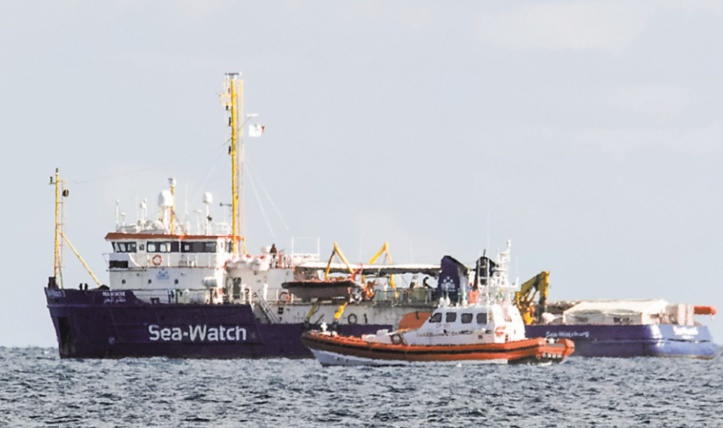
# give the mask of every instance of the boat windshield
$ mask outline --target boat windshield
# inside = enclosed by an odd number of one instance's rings
[[[476,323],[480,325],[486,325],[488,322],[488,317],[486,312],[479,312],[475,313],[460,313],[460,320],[462,324],[469,324],[476,320]],[[430,316],[429,321],[431,323],[440,323],[444,320],[445,323],[452,323],[456,322],[457,318],[457,312],[435,312]]]

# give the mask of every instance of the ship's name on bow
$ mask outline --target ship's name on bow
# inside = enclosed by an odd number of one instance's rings
[[[190,325],[186,328],[182,327],[163,327],[153,324],[148,326],[149,337],[151,341],[170,342],[180,342],[184,341],[199,342],[231,342],[246,341],[247,333],[245,328],[238,326],[232,326],[228,327],[224,326]]]
[[[103,304],[126,303],[126,295],[125,291],[102,291],[103,300]]]
[[[577,338],[589,338],[591,332],[587,331],[545,331],[545,338],[568,338],[572,339]]]
[[[675,335],[678,336],[685,336],[683,337],[692,336],[697,336],[698,334],[698,329],[695,327],[681,327],[673,326],[673,330]]]

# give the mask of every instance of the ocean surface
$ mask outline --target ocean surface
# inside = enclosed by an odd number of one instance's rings
[[[0,348],[0,426],[5,427],[388,427],[634,427],[723,427],[723,361],[720,350],[714,360],[666,359],[605,359],[571,358],[556,366],[523,366],[435,364],[410,367],[321,367],[316,360],[175,360],[162,358],[107,360],[60,360],[55,348]]]

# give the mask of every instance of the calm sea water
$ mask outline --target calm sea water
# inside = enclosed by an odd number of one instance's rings
[[[61,426],[76,427],[506,427],[552,427],[565,426],[626,427],[649,426],[682,427],[723,427],[723,360],[720,355],[709,361],[682,359],[596,359],[572,358],[555,367],[434,364],[420,367],[384,368],[323,368],[314,360],[172,360],[163,358],[110,360],[60,360],[55,349],[31,348],[0,348],[0,426],[17,427]]]

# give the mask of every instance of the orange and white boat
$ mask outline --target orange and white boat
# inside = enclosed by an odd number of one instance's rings
[[[399,329],[394,331],[381,330],[376,333],[358,337],[341,335],[325,329],[305,332],[300,338],[322,365],[400,365],[425,362],[458,362],[462,361],[492,363],[543,363],[560,362],[574,352],[574,342],[568,339],[527,338],[521,314],[511,298],[511,291],[515,287],[508,282],[506,268],[509,257],[509,249],[501,255],[492,272],[488,272],[475,304],[464,300],[452,306],[448,296],[441,297],[439,306],[416,328]],[[450,289],[459,289],[460,284],[467,284],[466,268],[460,264],[458,274],[449,277]]]
[[[312,352],[322,365],[401,365],[420,362],[453,362],[468,361],[494,363],[537,363],[560,362],[574,352],[574,343],[567,339],[524,338],[524,325],[506,321],[503,308],[499,305],[485,306],[460,306],[440,307],[416,330],[379,331],[376,335],[365,335],[361,337],[339,335],[332,331],[310,331],[302,334],[302,341]]]

